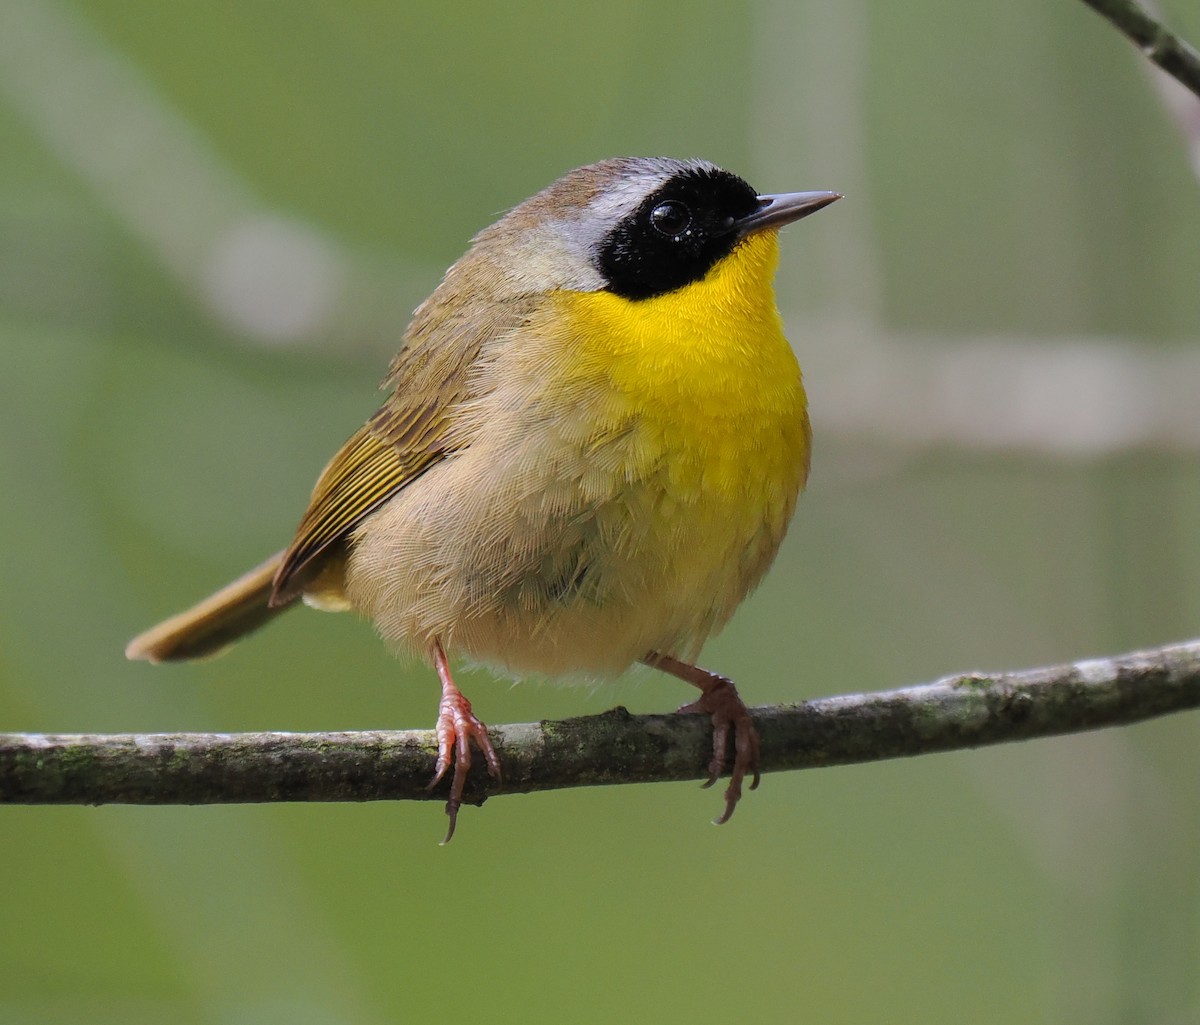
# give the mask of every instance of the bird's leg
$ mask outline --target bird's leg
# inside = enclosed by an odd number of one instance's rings
[[[450,825],[442,844],[448,843],[454,835],[458,810],[461,806],[465,783],[472,760],[470,745],[472,738],[485,757],[489,774],[499,782],[501,775],[499,759],[490,740],[487,727],[473,714],[471,704],[454,683],[446,656],[440,642],[435,641],[432,654],[442,690],[436,729],[438,752],[434,778],[427,789],[433,789],[441,780],[453,762],[454,768],[449,798],[446,807]]]
[[[724,771],[730,727],[733,727],[735,756],[730,782],[725,793],[725,811],[714,823],[722,824],[731,817],[741,796],[742,783],[748,771],[752,776],[751,789],[755,789],[761,781],[758,768],[759,736],[747,708],[729,678],[653,651],[642,660],[644,664],[665,672],[698,687],[702,692],[698,700],[680,707],[679,712],[698,712],[711,716],[713,724],[713,754],[705,787],[711,787]]]

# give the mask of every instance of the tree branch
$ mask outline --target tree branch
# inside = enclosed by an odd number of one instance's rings
[[[1139,48],[1148,59],[1195,94],[1200,97],[1200,54],[1190,44],[1167,29],[1146,11],[1134,0],[1082,0],[1090,7],[1102,15]]]
[[[1173,646],[1054,667],[999,674],[970,673],[900,690],[840,696],[752,710],[762,739],[761,768],[767,772],[856,763],[961,749],[1127,724],[1200,706],[1200,640]],[[294,801],[358,801],[392,799],[444,799],[444,793],[427,791],[436,743],[431,731],[328,733],[56,735],[0,734],[0,804],[194,804]],[[712,739],[706,716],[677,714],[634,716],[619,708],[599,715],[559,721],[493,727],[492,735],[505,771],[503,794],[574,787],[705,778]],[[479,764],[472,769],[467,798],[475,804],[496,793]]]

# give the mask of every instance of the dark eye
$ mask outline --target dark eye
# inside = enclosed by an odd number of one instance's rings
[[[657,230],[667,236],[677,236],[683,233],[689,226],[691,222],[691,213],[688,207],[680,201],[665,201],[653,208],[650,214],[650,223]]]

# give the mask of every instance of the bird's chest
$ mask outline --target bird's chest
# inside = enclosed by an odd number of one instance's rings
[[[724,302],[694,301],[678,293],[636,304],[605,293],[568,297],[554,318],[570,340],[566,358],[556,344],[536,356],[545,381],[538,400],[524,407],[548,439],[534,500],[539,515],[556,508],[570,527],[559,535],[587,547],[590,560],[617,589],[636,589],[635,582],[621,577],[623,567],[640,576],[639,585],[678,579],[680,585],[710,586],[713,575],[730,575],[729,588],[757,577],[777,548],[808,469],[809,428],[799,368],[781,329],[769,288],[759,301]]]

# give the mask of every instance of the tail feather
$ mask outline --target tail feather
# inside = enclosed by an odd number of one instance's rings
[[[274,607],[269,605],[274,577],[284,557],[281,551],[201,602],[153,627],[130,641],[125,651],[126,658],[147,660],[153,663],[198,659],[218,654],[243,635],[258,628],[288,609],[293,602]]]

